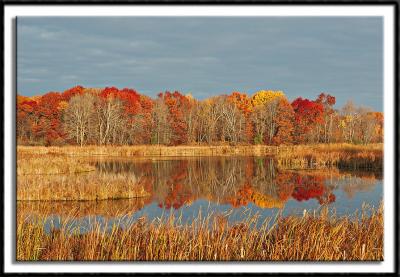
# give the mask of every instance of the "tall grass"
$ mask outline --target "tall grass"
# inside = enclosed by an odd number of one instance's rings
[[[147,197],[139,197],[141,198],[94,201],[17,201],[17,212],[20,214],[25,215],[24,214],[37,217],[55,215],[62,217],[67,217],[72,214],[77,218],[87,217],[93,215],[100,215],[104,218],[111,218],[120,216],[121,214],[130,215],[138,211],[151,202],[151,198]]]
[[[297,168],[338,166],[342,168],[359,169],[381,169],[383,164],[383,144],[379,143],[378,144],[358,145],[341,143],[339,144],[327,144],[280,146],[252,145],[246,146],[156,146],[90,146],[79,147],[75,146],[53,147],[40,147],[18,146],[18,153],[45,154],[54,154],[70,156],[107,156],[130,157],[171,157],[194,156],[259,156],[272,155],[278,160],[278,164],[282,167]]]
[[[94,171],[95,167],[89,164],[88,161],[78,157],[72,157],[57,155],[42,155],[34,154],[35,151],[31,151],[34,152],[29,154],[25,153],[19,153],[17,160],[17,176],[28,175],[43,175],[62,174],[81,173],[85,172]]]
[[[95,200],[118,199],[143,197],[151,195],[145,191],[140,179],[139,180],[133,176],[121,174],[102,174],[94,172],[87,174],[61,175],[39,175],[34,178],[28,175],[22,176],[18,176],[17,183],[17,200],[42,200],[46,201],[53,200]]]
[[[95,172],[96,168],[87,157],[73,157],[57,154],[38,154],[37,150],[31,151],[18,151],[17,162],[17,200],[94,200],[119,199],[150,196],[145,190],[141,179],[133,175],[117,174],[108,174]]]
[[[49,235],[44,232],[43,219],[33,222],[19,216],[17,231],[17,260],[97,260],[196,261],[244,260],[264,261],[268,260],[315,261],[350,260],[377,261],[383,260],[383,207],[376,209],[370,209],[370,216],[362,215],[360,220],[354,220],[348,217],[337,217],[324,209],[314,214],[304,213],[303,217],[278,217],[275,221],[271,218],[263,223],[260,229],[254,227],[257,220],[257,215],[250,216],[246,221],[230,225],[225,215],[211,216],[198,216],[191,225],[183,225],[172,216],[166,220],[148,222],[143,218],[123,229],[114,225],[108,232],[98,223],[94,223],[92,231],[82,234],[71,232],[65,221],[59,230],[53,230]]]
[[[352,144],[329,144],[303,145],[280,147],[276,156],[279,166],[287,168],[313,168],[330,167],[334,166],[353,170],[364,169],[381,170],[383,167],[383,144],[356,145]]]
[[[215,156],[238,155],[265,155],[274,154],[276,150],[276,147],[263,145],[251,146],[230,146],[226,145],[216,146],[188,146],[184,145],[176,146],[148,145],[120,146],[93,146],[78,147],[80,146],[66,146],[58,147],[54,146],[50,147],[24,146],[18,146],[18,152],[25,153],[48,154],[62,154],[76,156],[115,156],[120,157],[143,156],[147,157],[162,156],[174,157],[175,156]]]

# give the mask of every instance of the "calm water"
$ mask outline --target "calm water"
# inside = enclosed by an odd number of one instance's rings
[[[93,161],[97,171],[90,174],[125,176],[139,182],[151,196],[138,199],[97,201],[18,202],[18,212],[29,214],[31,219],[39,215],[50,215],[47,220],[48,230],[52,224],[57,228],[62,220],[73,211],[78,219],[68,223],[71,228],[79,227],[81,232],[89,231],[94,221],[100,222],[105,227],[116,223],[123,227],[142,217],[152,220],[168,217],[173,213],[180,218],[181,224],[190,223],[199,215],[216,214],[228,214],[230,223],[238,222],[253,214],[259,214],[258,226],[267,218],[274,217],[278,214],[302,216],[305,209],[311,212],[320,210],[322,206],[327,206],[339,216],[348,215],[356,218],[364,203],[377,208],[382,200],[383,189],[381,173],[373,172],[343,171],[338,169],[322,170],[280,170],[273,159],[268,157],[204,157],[199,158],[121,160],[101,159]]]

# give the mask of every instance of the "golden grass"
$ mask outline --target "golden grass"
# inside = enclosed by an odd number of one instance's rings
[[[308,168],[329,167],[336,166],[340,168],[357,169],[368,169],[379,170],[383,168],[383,143],[363,145],[343,144],[328,144],[302,145],[279,147],[276,157],[279,166],[289,168]]]
[[[18,176],[17,181],[17,200],[41,200],[45,201],[54,200],[94,200],[119,199],[141,197],[145,197],[151,195],[145,191],[140,179],[124,174],[113,174],[113,175],[94,172],[86,174],[62,175],[47,175],[29,176],[31,175]]]
[[[18,153],[51,154],[61,154],[75,156],[106,156],[127,157],[136,156],[134,157],[146,156],[144,157],[165,156],[171,157],[178,156],[228,156],[237,155],[241,156],[256,155],[265,155],[274,154],[277,148],[273,146],[258,145],[254,146],[172,146],[142,145],[136,145],[134,146],[86,146],[82,147],[76,146],[66,146],[58,147],[54,146],[50,147],[24,146],[18,146]]]
[[[17,201],[17,211],[21,214],[27,214],[38,217],[52,215],[56,215],[62,217],[66,217],[72,215],[77,218],[80,218],[93,215],[100,215],[105,218],[109,218],[116,217],[122,214],[129,215],[138,211],[151,202],[151,198],[141,197],[142,198],[94,201],[51,201],[53,202],[45,201]]]
[[[181,225],[179,219],[175,221],[173,217],[165,220],[148,222],[143,218],[123,230],[114,225],[109,232],[101,229],[100,224],[94,223],[94,229],[88,233],[78,235],[67,228],[66,222],[74,218],[65,220],[59,230],[53,230],[49,235],[44,232],[43,219],[34,222],[24,219],[23,215],[19,215],[17,230],[17,261],[34,260],[133,260],[160,261],[164,260],[185,261],[212,261],[229,260],[280,261],[284,260],[299,261],[330,261],[334,260],[359,261],[383,261],[383,206],[378,209],[371,209],[368,217],[363,215],[360,220],[353,220],[348,217],[338,217],[329,214],[326,208],[315,214],[306,213],[301,217],[278,217],[276,221],[272,219],[264,222],[260,229],[253,228],[258,216],[250,216],[246,221],[232,225],[228,224],[226,215],[199,217],[190,225]]]
[[[148,196],[150,194],[144,190],[144,186],[150,182],[145,176],[130,174],[111,174],[94,172],[95,168],[90,161],[94,154],[101,153],[113,156],[115,154],[125,158],[134,153],[138,154],[133,150],[141,146],[104,147],[91,146],[85,147],[31,147],[19,146],[17,159],[17,200],[95,200],[127,198]],[[334,144],[330,145],[320,144],[321,145],[293,146],[283,146],[272,148],[275,153],[274,159],[279,168],[289,169],[338,167],[343,168],[373,170],[381,170],[383,161],[383,144],[372,144],[367,146],[344,144]],[[167,156],[160,156],[156,158],[166,158],[177,149],[184,149],[185,145],[178,147],[164,147]],[[151,151],[143,156],[133,156],[138,160],[150,159],[146,156]],[[253,146],[255,153],[261,153],[259,146]],[[142,147],[142,151],[146,151],[147,147]],[[202,149],[211,147],[197,147]],[[234,152],[238,149],[230,148]],[[237,153],[245,153],[238,150]],[[163,178],[163,175],[156,178]]]
[[[79,147],[75,146],[51,147],[40,147],[18,146],[18,153],[25,154],[32,154],[78,156],[96,156],[131,157],[161,157],[216,156],[258,156],[273,155],[277,160],[279,166],[293,168],[322,167],[338,166],[344,168],[358,169],[362,168],[375,169],[381,169],[383,164],[383,143],[363,145],[358,145],[341,143],[339,144],[321,144],[307,145],[277,146],[256,145],[242,146],[153,146],[89,146]]]
[[[26,154],[27,153],[21,154],[19,153],[17,160],[17,176],[28,175],[40,175],[63,174],[80,173],[85,172],[94,171],[95,167],[91,165],[86,161],[81,158],[56,155],[48,155]]]
[[[133,175],[97,173],[94,165],[92,165],[87,157],[73,157],[57,154],[37,154],[37,151],[18,151],[17,160],[17,200],[42,200],[46,201],[53,200],[93,200],[120,199],[140,197],[145,197],[150,195],[143,187],[141,178]]]

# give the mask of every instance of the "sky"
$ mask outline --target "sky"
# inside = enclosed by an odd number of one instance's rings
[[[17,17],[17,93],[27,96],[38,95],[51,91],[63,91],[78,84],[87,87],[103,87],[110,86],[134,88],[140,93],[155,97],[159,92],[178,90],[185,94],[190,92],[196,99],[204,99],[211,96],[230,93],[234,91],[246,92],[250,95],[261,89],[282,90],[291,101],[298,97],[314,99],[323,91],[336,97],[336,107],[340,108],[350,99],[357,105],[370,107],[377,111],[383,111],[383,22],[381,17]]]

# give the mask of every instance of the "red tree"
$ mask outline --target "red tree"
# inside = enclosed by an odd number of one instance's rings
[[[167,91],[164,93],[160,93],[159,97],[163,99],[164,103],[167,105],[169,113],[168,118],[173,131],[172,142],[170,142],[174,145],[185,143],[188,141],[188,125],[185,119],[185,115],[188,114],[191,108],[191,104],[188,98],[181,94],[180,92],[176,91],[173,93]]]
[[[38,104],[34,113],[37,120],[37,123],[33,126],[32,130],[36,138],[43,140],[46,145],[49,145],[62,142],[64,138],[64,134],[62,130],[61,123],[61,119],[62,113],[60,108],[60,104],[63,99],[62,95],[58,92],[49,92],[44,95],[39,99]]]
[[[299,97],[292,102],[292,106],[295,113],[294,115],[295,123],[295,141],[299,143],[303,143],[310,140],[309,136],[311,132],[315,128],[316,124],[321,124],[323,121],[324,106],[320,103]]]

